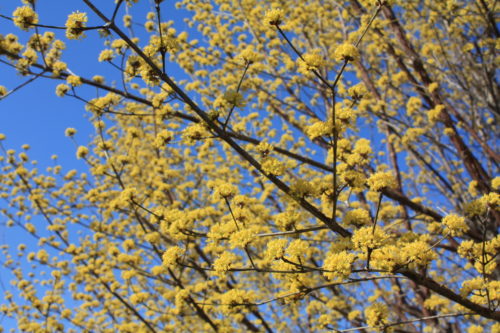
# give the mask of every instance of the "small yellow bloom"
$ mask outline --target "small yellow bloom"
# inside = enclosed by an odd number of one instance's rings
[[[84,33],[84,29],[88,20],[86,13],[77,12],[73,12],[73,13],[69,15],[65,25],[66,27],[66,37],[69,39],[79,39],[85,37]]]
[[[83,146],[79,146],[77,150],[77,151],[76,155],[78,159],[84,158],[88,155],[89,151],[87,147]]]
[[[68,85],[64,84],[59,84],[56,88],[56,95],[60,97],[61,97],[65,96],[70,89],[70,87]]]
[[[323,269],[332,272],[324,272],[323,275],[329,279],[337,278],[344,279],[348,277],[351,273],[352,264],[355,259],[355,255],[346,251],[342,251],[342,252],[330,254],[325,260],[323,265]]]
[[[469,230],[469,228],[466,222],[464,217],[459,216],[455,214],[451,214],[443,218],[442,222],[445,226],[446,228],[445,230],[449,231],[450,235],[453,236],[460,236],[462,235]]]
[[[69,137],[71,137],[75,135],[77,131],[75,130],[77,129],[71,128],[67,128],[65,131],[65,135]]]
[[[280,9],[274,9],[267,12],[266,13],[265,19],[265,23],[270,25],[274,25],[276,26],[282,23],[283,17],[283,11]]]
[[[247,47],[239,54],[239,58],[243,59],[244,61],[245,62],[250,64],[260,60],[261,56],[257,53],[254,51],[253,47]]]
[[[68,84],[74,87],[76,87],[82,85],[82,82],[80,77],[75,75],[69,75],[66,80]]]
[[[266,157],[261,164],[263,172],[269,175],[271,175],[280,176],[284,174],[286,170],[286,166],[280,161],[275,158],[271,157]]]
[[[322,56],[319,52],[319,50],[315,50],[312,52],[304,54],[302,58],[304,58],[298,60],[299,69],[303,71],[318,70],[325,65],[325,61]]]
[[[177,260],[181,258],[185,251],[185,250],[177,246],[175,246],[170,248],[166,251],[164,253],[162,256],[163,266],[167,267],[171,267],[177,264]]]
[[[337,47],[337,48],[334,53],[334,56],[337,61],[356,61],[358,60],[360,56],[357,47],[349,43],[344,43]]]
[[[267,247],[265,254],[265,258],[268,260],[275,260],[279,259],[283,257],[285,253],[285,246],[287,245],[288,241],[285,239],[276,239],[268,242]]]
[[[99,56],[98,61],[100,62],[109,61],[113,60],[114,56],[114,54],[113,50],[109,49],[104,49],[106,50],[102,50]]]
[[[432,83],[427,86],[429,87],[427,87],[429,92],[432,93],[438,89],[439,88],[439,84],[435,82]]]
[[[34,10],[29,6],[25,6],[21,7],[18,7],[13,13],[13,18],[14,24],[23,30],[27,31],[28,30],[34,27],[34,25],[38,23],[38,16]]]
[[[247,104],[243,97],[242,94],[233,90],[229,90],[224,94],[223,98],[231,105],[233,105],[237,107],[243,107]]]
[[[392,188],[396,187],[396,181],[394,177],[391,172],[378,172],[374,174],[367,181],[369,186],[372,191],[380,191],[385,188]]]
[[[366,308],[365,313],[367,324],[372,327],[375,327],[384,325],[388,323],[387,316],[388,318],[388,308],[385,304],[381,303],[374,303]]]

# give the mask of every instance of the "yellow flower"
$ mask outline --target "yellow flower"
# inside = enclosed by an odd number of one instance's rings
[[[244,229],[239,231],[238,231],[231,235],[229,241],[231,248],[235,248],[239,247],[243,248],[244,247],[251,242],[252,239],[254,234],[250,229]]]
[[[375,327],[384,325],[388,323],[387,316],[388,318],[388,308],[385,304],[381,303],[375,303],[366,308],[365,313],[367,324],[372,327]]]
[[[280,176],[284,174],[286,170],[286,168],[284,164],[280,161],[275,158],[271,157],[266,157],[268,158],[265,158],[261,165],[262,166],[262,170],[267,174],[278,176]]]
[[[229,90],[224,94],[223,98],[231,105],[233,105],[237,107],[243,107],[246,105],[246,101],[245,101],[243,96],[240,93],[233,90]]]
[[[285,239],[276,239],[268,242],[267,247],[265,254],[265,258],[268,260],[275,260],[279,259],[283,257],[285,253],[285,246],[287,245],[288,241]]]
[[[334,53],[334,56],[337,61],[356,61],[358,60],[360,56],[357,47],[349,43],[344,43],[337,47],[337,48]]]
[[[241,51],[240,55],[239,53],[239,58],[243,59],[246,63],[250,64],[260,60],[261,56],[257,53],[254,51],[253,47],[250,47],[250,46]]]
[[[495,177],[491,182],[491,186],[493,190],[499,190],[500,188],[500,177]]]
[[[88,20],[86,13],[77,12],[73,12],[73,13],[69,15],[65,25],[66,27],[66,37],[69,39],[79,39],[85,37],[84,33],[84,29]]]
[[[99,84],[103,84],[105,79],[104,78],[103,76],[99,75],[95,75],[92,77],[92,81]]]
[[[227,316],[228,315],[233,315],[236,313],[240,313],[245,307],[237,307],[237,305],[241,305],[250,304],[254,302],[254,293],[250,291],[247,291],[239,289],[231,289],[220,296],[220,301],[222,305],[222,313]]]
[[[324,260],[323,269],[333,272],[324,272],[323,275],[329,279],[332,279],[337,277],[343,279],[347,278],[351,273],[351,268],[356,256],[352,253],[345,251],[340,252],[331,254]]]
[[[173,138],[174,135],[173,132],[165,130],[161,130],[157,135],[153,143],[155,147],[159,149],[164,148],[166,144],[170,142]]]
[[[222,253],[220,257],[214,261],[213,266],[213,267],[217,274],[219,274],[228,271],[232,266],[239,259],[234,253],[225,251],[227,252]]]
[[[465,221],[465,218],[457,215],[455,214],[451,214],[443,218],[442,222],[445,226],[447,231],[449,232],[451,236],[460,236],[462,235],[469,230],[469,227]]]
[[[7,89],[3,86],[0,85],[0,98],[6,95],[7,93]]]
[[[220,198],[225,199],[223,198],[228,198],[234,196],[237,192],[237,187],[231,184],[227,183],[223,183],[221,184],[215,188],[214,197],[216,200]]]
[[[278,25],[282,23],[283,17],[283,11],[280,9],[272,9],[274,10],[267,11],[265,17],[265,24],[274,25]]]
[[[427,112],[427,116],[429,121],[431,124],[435,124],[440,118],[442,112],[445,108],[445,106],[441,104],[440,104],[438,105],[437,105],[432,109]]]
[[[379,191],[385,188],[392,188],[396,187],[396,181],[394,177],[391,172],[378,172],[369,177],[368,181],[367,181],[369,186],[372,191]]]
[[[162,257],[163,266],[167,267],[171,267],[177,264],[178,259],[180,259],[183,254],[184,254],[185,250],[177,246],[174,246],[165,251]]]
[[[75,130],[77,129],[71,128],[67,128],[65,131],[65,135],[69,137],[71,137],[75,135],[77,131]]]
[[[109,61],[113,60],[114,56],[113,50],[107,49],[103,50],[102,50],[99,56],[98,61],[100,62]]]
[[[319,52],[319,50],[314,50],[313,52],[304,54],[303,59],[299,59],[298,61],[299,67],[302,71],[319,70],[319,68],[325,65],[325,62],[322,56]]]
[[[350,95],[353,100],[358,100],[360,99],[367,94],[368,91],[363,83],[359,83],[349,88],[348,91],[349,97]]]
[[[65,96],[70,89],[70,87],[68,85],[64,84],[59,84],[56,88],[56,95],[60,97],[61,97]]]
[[[369,213],[366,209],[361,208],[357,208],[346,212],[342,221],[344,224],[349,225],[360,226],[370,224],[371,220]]]
[[[439,88],[439,84],[435,82],[434,82],[430,84],[429,84],[427,88],[428,88],[429,92],[432,93],[438,89]]]
[[[382,228],[377,226],[374,230],[371,226],[367,226],[356,230],[353,235],[352,240],[355,249],[359,250],[366,251],[366,248],[373,249],[377,248],[381,246],[386,242],[389,237]]]
[[[61,72],[66,70],[67,68],[67,64],[61,61],[57,61],[52,64],[52,72],[54,76],[58,76],[62,73]]]
[[[82,85],[82,82],[80,77],[75,75],[69,75],[66,80],[68,84],[74,87],[76,87]]]
[[[132,23],[132,16],[130,15],[124,15],[123,18],[123,23],[124,27],[129,28],[131,27]]]
[[[317,138],[328,134],[332,134],[333,128],[331,122],[316,121],[315,123],[311,125],[306,128],[306,133],[311,140],[313,140]]]
[[[300,239],[295,239],[295,240],[291,242],[287,248],[286,253],[286,254],[292,256],[293,260],[297,260],[297,258],[303,257],[307,252],[309,248],[309,244],[304,240]]]
[[[27,31],[28,30],[34,27],[32,26],[36,24],[37,24],[39,20],[38,21],[38,16],[34,10],[29,6],[24,6],[22,7],[18,7],[13,13],[13,18],[14,24],[23,30]]]
[[[79,146],[77,150],[77,151],[76,155],[78,159],[84,158],[88,155],[89,151],[87,147],[83,146]]]
[[[406,261],[409,261],[419,266],[425,266],[429,264],[429,263],[437,258],[436,254],[424,240],[417,240],[407,244],[401,249],[401,252],[404,256]]]

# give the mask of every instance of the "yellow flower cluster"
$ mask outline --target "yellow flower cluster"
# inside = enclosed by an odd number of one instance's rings
[[[384,303],[377,302],[367,307],[364,312],[366,317],[367,324],[372,327],[382,326],[388,323],[388,308]]]
[[[233,253],[228,251],[221,253],[220,257],[215,260],[213,264],[213,267],[217,275],[221,275],[220,274],[228,271],[235,263],[239,261],[239,257]]]
[[[285,230],[290,230],[298,223],[304,218],[301,213],[297,210],[293,210],[287,209],[286,211],[279,213],[274,217],[276,225],[282,230],[287,231]]]
[[[20,28],[26,31],[34,27],[39,21],[37,13],[29,6],[22,6],[24,7],[19,7],[14,11],[12,15],[14,24]]]
[[[71,137],[75,135],[77,131],[75,130],[77,129],[71,128],[67,128],[65,131],[65,135],[69,137]]]
[[[253,237],[254,237],[254,233],[252,230],[248,229],[244,229],[234,233],[230,236],[229,243],[231,247],[233,249],[238,247],[243,248],[252,241]]]
[[[445,110],[445,106],[442,104],[438,104],[432,109],[427,112],[427,116],[429,121],[429,123],[434,124],[440,119],[442,111]]]
[[[66,26],[66,37],[69,39],[79,39],[85,37],[84,29],[88,20],[86,13],[80,12],[74,12],[68,16],[65,26]]]
[[[419,112],[422,108],[422,100],[419,98],[414,96],[409,98],[406,105],[407,113],[408,116],[411,116]]]
[[[81,86],[82,84],[82,82],[81,77],[74,75],[69,75],[66,80],[66,81],[70,86],[74,87]]]
[[[319,137],[326,135],[331,135],[333,132],[333,127],[331,122],[316,121],[316,122],[306,128],[306,133],[311,140],[313,140]]]
[[[372,191],[380,191],[386,188],[395,188],[397,184],[395,179],[393,175],[390,171],[386,172],[378,172],[369,177],[367,181],[368,185]]]
[[[236,91],[233,90],[229,90],[224,93],[223,98],[231,105],[232,105],[236,107],[243,107],[247,104],[242,94]]]
[[[164,267],[168,267],[170,268],[176,265],[177,265],[177,260],[181,258],[185,251],[185,250],[177,246],[173,246],[163,253],[162,258],[162,263]]]
[[[164,148],[164,146],[172,140],[174,136],[173,132],[167,130],[163,130],[159,132],[158,133],[153,143],[154,146],[159,149]]]
[[[280,9],[272,9],[274,10],[267,11],[265,15],[265,23],[269,25],[277,25],[281,24],[283,19],[284,15],[283,11]]]
[[[455,214],[450,214],[443,218],[442,223],[446,226],[445,231],[446,231],[452,236],[461,236],[470,229],[469,228],[469,227],[465,221],[465,218],[457,215]]]
[[[113,60],[114,56],[113,50],[109,49],[106,49],[101,51],[99,56],[98,59],[99,62],[109,61]]]
[[[55,92],[57,96],[61,97],[65,96],[70,89],[70,87],[68,85],[64,84],[60,84],[56,87],[56,91]]]
[[[235,313],[239,313],[249,307],[242,307],[242,305],[252,304],[254,302],[255,296],[253,292],[239,289],[231,289],[225,293],[220,296],[220,301],[223,306],[222,309],[223,314],[228,315],[234,315]]]
[[[343,43],[337,47],[334,53],[334,58],[338,61],[356,61],[358,60],[360,56],[357,47],[349,43]]]
[[[436,253],[431,249],[429,245],[425,240],[422,239],[411,242],[407,244],[402,247],[401,251],[404,256],[404,260],[410,263],[410,264],[414,264],[418,266],[424,266],[428,265],[431,261],[435,260],[437,257]]]
[[[375,249],[372,253],[370,260],[371,267],[388,271],[394,271],[399,265],[403,264],[407,264],[407,260],[405,260],[405,255],[402,253],[401,248],[395,245],[387,245],[380,248]]]
[[[88,155],[89,151],[87,147],[83,146],[79,146],[77,150],[76,155],[78,159],[84,158]]]
[[[286,170],[286,167],[284,163],[273,157],[265,157],[261,165],[263,171],[267,174],[276,176],[280,176],[284,174]]]
[[[210,136],[210,134],[206,127],[202,124],[200,123],[196,123],[188,126],[182,131],[182,136],[186,143],[189,144],[193,144],[197,141],[206,138]]]
[[[213,187],[214,191],[213,196],[214,200],[217,201],[221,199],[229,198],[233,196],[238,193],[238,191],[237,187],[231,184],[224,182],[220,182],[219,184],[215,184],[211,186],[211,184],[208,184],[209,187]]]
[[[297,259],[306,255],[309,249],[309,245],[307,241],[300,239],[294,239],[288,246],[286,250],[286,254],[291,256],[293,261],[294,260],[298,260]]]
[[[355,254],[345,251],[341,251],[341,252],[329,254],[325,260],[323,265],[323,269],[332,272],[323,272],[323,275],[329,279],[339,278],[344,279],[348,278],[351,273],[352,265],[356,258]]]
[[[309,71],[313,70],[317,71],[318,70],[325,65],[325,61],[319,50],[314,50],[314,51],[307,53],[303,55],[303,59],[298,59],[299,72],[306,74]]]
[[[368,92],[365,85],[363,83],[359,83],[353,86],[348,89],[348,95],[354,100],[359,100],[366,96]]]
[[[246,63],[251,64],[258,61],[262,59],[261,55],[259,53],[255,52],[253,47],[249,46],[240,52],[239,57],[241,59]]]
[[[269,241],[267,245],[267,248],[265,254],[265,258],[270,261],[279,259],[283,257],[285,253],[285,248],[289,242],[285,239],[274,239],[270,241]]]
[[[355,208],[357,209],[350,210],[346,212],[342,220],[342,222],[346,225],[363,226],[368,224],[372,221],[371,220],[369,213],[366,209],[360,208]]]
[[[362,251],[366,251],[366,249],[374,249],[379,247],[386,243],[389,238],[389,236],[383,229],[377,226],[374,230],[372,226],[366,226],[368,227],[363,227],[355,231],[352,237],[352,241],[355,249]]]

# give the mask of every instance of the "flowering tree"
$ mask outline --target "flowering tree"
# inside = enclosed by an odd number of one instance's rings
[[[55,94],[82,101],[96,129],[92,142],[78,147],[76,154],[88,167],[87,173],[65,172],[58,166],[43,172],[31,166],[28,152],[3,149],[0,194],[6,204],[0,208],[8,226],[17,228],[38,241],[38,249],[30,253],[23,243],[16,249],[5,249],[5,267],[16,276],[1,308],[25,332],[130,332],[337,331],[464,332],[500,331],[498,254],[500,249],[499,177],[495,177],[500,159],[497,149],[500,91],[497,80],[499,33],[494,12],[496,1],[412,1],[350,0],[332,1],[180,0],[175,7],[189,12],[189,31],[176,31],[173,19],[176,15],[166,2],[155,0],[146,18],[133,15],[142,4],[138,0],[114,1],[114,11],[104,11],[96,1],[82,0],[82,7],[58,26],[47,25],[38,15],[35,0],[26,0],[8,18],[25,33],[0,36],[0,56],[2,63],[23,76],[59,81]],[[118,69],[119,75],[85,77],[70,70],[75,59],[64,59],[65,44],[98,32],[106,45],[96,59]],[[77,129],[67,128],[66,135],[77,142]],[[17,87],[0,87],[4,99]],[[97,97],[86,93],[85,86],[97,88]]]

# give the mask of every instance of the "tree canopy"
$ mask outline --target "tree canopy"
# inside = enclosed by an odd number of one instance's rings
[[[0,212],[7,226],[24,233],[26,241],[16,247],[3,246],[5,267],[14,277],[0,310],[24,332],[349,332],[500,332],[500,287],[498,261],[500,238],[498,123],[500,115],[500,91],[497,80],[500,43],[495,0],[341,0],[335,1],[179,0],[176,4],[166,1],[110,0],[106,2],[82,0],[64,22],[47,22],[37,11],[44,1],[24,0],[13,13],[1,13],[4,22],[12,21],[12,33],[0,35],[1,71],[15,71],[28,81],[42,78],[58,97],[78,99],[96,130],[90,142],[78,136],[78,128],[67,128],[65,135],[75,142],[76,157],[85,161],[86,170],[66,170],[62,164],[43,169],[29,158],[29,146],[14,150],[1,134]],[[91,36],[100,36],[102,51],[91,56],[110,67],[105,75],[86,76],[71,69],[79,59],[65,56],[66,44],[77,43],[84,50]],[[0,88],[0,98],[23,93],[22,86]],[[185,22],[186,30],[178,30],[179,20]]]

